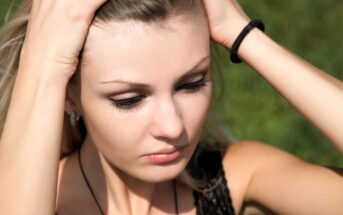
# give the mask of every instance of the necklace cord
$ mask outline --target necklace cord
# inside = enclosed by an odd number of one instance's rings
[[[81,146],[78,150],[78,160],[80,169],[85,182],[93,198],[96,203],[101,214],[104,215],[104,213],[100,205],[95,196],[93,189],[92,189],[90,184],[85,174],[82,164],[81,159],[81,155],[80,150],[81,152]],[[173,180],[173,185],[174,199],[175,209],[176,215],[178,215],[179,214],[178,209],[178,202],[177,197],[176,182],[174,178]]]
[[[104,213],[101,207],[100,206],[99,202],[97,200],[88,180],[83,169],[83,167],[81,161],[81,154],[80,156],[81,146],[78,151],[78,158],[80,169],[84,179],[91,194],[98,207],[98,210],[99,208],[101,214],[104,215]]]
[[[176,215],[180,214],[179,213],[178,210],[178,206],[177,193],[176,182],[174,178],[173,180],[173,186],[174,196],[175,210]]]

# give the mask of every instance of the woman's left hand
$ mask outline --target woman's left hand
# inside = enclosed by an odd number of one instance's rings
[[[343,82],[333,77],[286,50],[260,31],[251,31],[240,46],[238,56],[247,64],[260,74],[266,80],[286,99],[323,133],[340,151],[343,155],[343,122],[342,118],[343,114]],[[242,30],[250,20],[243,11],[236,0],[203,0],[209,22],[211,36],[214,41],[230,49],[234,41]]]
[[[235,39],[241,31],[246,25],[249,21],[249,18],[242,9],[236,0],[203,0],[204,5],[207,13],[210,29],[211,36],[214,41],[230,49]]]

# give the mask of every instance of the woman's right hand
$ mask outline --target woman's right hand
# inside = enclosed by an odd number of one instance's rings
[[[21,54],[19,67],[19,71],[23,70],[40,73],[39,76],[52,75],[58,75],[56,77],[65,77],[69,80],[77,68],[79,53],[82,48],[90,26],[96,11],[106,0],[31,0],[33,1],[26,35]]]

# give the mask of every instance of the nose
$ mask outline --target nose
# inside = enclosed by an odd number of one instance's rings
[[[151,126],[151,132],[154,137],[159,138],[175,139],[179,138],[182,134],[184,127],[182,119],[181,113],[176,103],[172,98],[169,98],[162,101],[157,105],[153,114],[153,118]]]

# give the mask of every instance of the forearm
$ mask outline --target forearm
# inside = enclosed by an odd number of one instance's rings
[[[8,114],[2,136],[0,146],[0,214],[16,215],[23,214],[31,214],[40,215],[53,214],[55,207],[55,202],[59,157],[63,119],[65,92],[67,81],[61,79],[38,77],[27,71],[20,71],[18,74],[13,92]]]
[[[269,38],[259,30],[255,29],[249,33],[239,48],[239,56],[248,64],[258,72],[281,94],[297,109],[328,137],[337,147],[343,153],[343,122],[342,118],[343,114],[343,83],[287,51]]]

